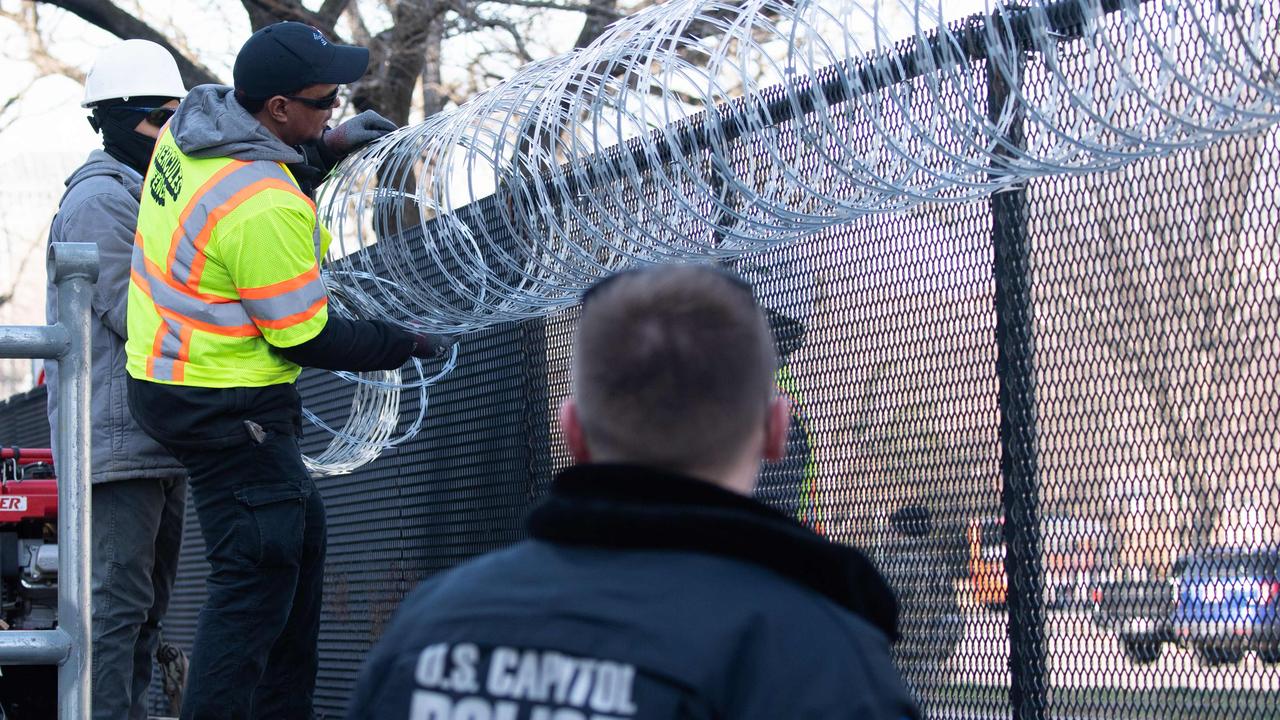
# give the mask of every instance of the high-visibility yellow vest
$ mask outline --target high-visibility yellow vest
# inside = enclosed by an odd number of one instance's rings
[[[180,151],[166,127],[158,140],[143,187],[132,263],[127,316],[127,370],[132,377],[162,383],[202,387],[264,386],[295,381],[301,368],[270,349],[297,345],[316,336],[327,322],[327,300],[318,264],[332,238],[317,218],[314,203],[303,194],[284,164],[266,161],[247,162],[223,158],[191,158]]]
[[[792,422],[796,423],[805,437],[808,453],[804,460],[804,464],[798,492],[796,519],[810,527],[820,534],[825,533],[824,513],[819,501],[816,483],[818,470],[814,456],[813,438],[808,427],[807,409],[798,382],[787,365],[783,365],[777,372],[776,380],[780,391],[791,399]]]

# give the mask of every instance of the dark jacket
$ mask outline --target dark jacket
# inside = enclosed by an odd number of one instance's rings
[[[896,634],[896,603],[884,582],[860,552],[830,543],[760,503],[696,480],[635,467],[590,465],[571,468],[558,476],[548,500],[532,513],[529,528],[532,538],[433,578],[410,595],[362,670],[348,716],[351,720],[417,717],[449,717],[450,708],[484,704],[490,713],[477,716],[525,720],[576,718],[787,720],[830,718],[893,720],[918,716],[889,656],[889,637]]]
[[[91,479],[95,483],[132,479],[181,477],[187,473],[179,463],[133,421],[127,402],[124,342],[127,330],[125,320],[130,270],[142,178],[137,172],[98,149],[66,181],[67,188],[51,225],[48,242],[94,242],[99,253],[99,276],[93,291],[91,321]],[[53,433],[57,433],[59,375],[57,362],[45,362],[48,391],[48,412]],[[57,288],[50,282],[47,287],[47,318],[50,323],[58,322]]]

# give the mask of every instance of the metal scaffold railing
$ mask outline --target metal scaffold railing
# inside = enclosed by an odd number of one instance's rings
[[[53,243],[48,254],[49,274],[58,291],[58,323],[46,326],[0,326],[0,357],[56,360],[60,371],[58,425],[53,430],[53,443],[58,465],[58,627],[51,630],[7,630],[0,633],[0,665],[58,665],[58,715],[61,720],[88,720],[91,710],[91,686],[90,549],[88,541],[90,522],[90,309],[93,285],[98,275],[98,248],[89,243]]]

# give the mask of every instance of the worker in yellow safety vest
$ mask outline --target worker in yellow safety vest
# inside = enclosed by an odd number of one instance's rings
[[[399,368],[410,356],[428,358],[444,353],[445,339],[378,321],[352,321],[330,314],[319,264],[330,241],[308,192],[346,153],[395,129],[394,124],[369,110],[332,129],[327,128],[341,85],[359,80],[369,65],[367,49],[331,43],[319,29],[289,21],[260,29],[242,46],[233,68],[235,88],[208,84],[194,88],[160,134],[143,183],[128,298],[126,349],[130,407],[140,426],[186,467],[210,565],[206,602],[199,615],[181,714],[183,718],[311,718],[326,541],[324,506],[299,452],[300,402],[294,383],[302,366],[356,371]]]

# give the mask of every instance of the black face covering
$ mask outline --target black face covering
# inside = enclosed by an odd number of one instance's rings
[[[122,104],[105,107],[101,106],[95,108],[90,123],[96,130],[102,132],[104,149],[109,155],[144,175],[146,171],[156,140],[135,130],[138,123],[145,119],[145,114],[134,110],[124,109],[128,107],[159,107],[171,98],[135,98],[127,105]]]

